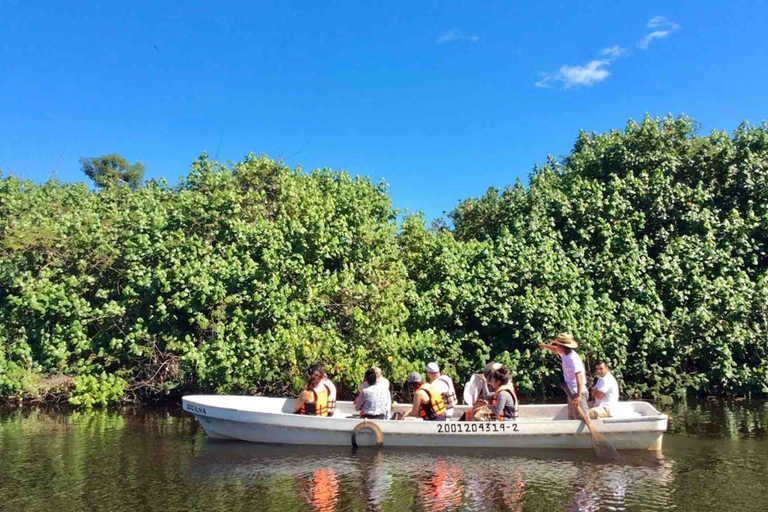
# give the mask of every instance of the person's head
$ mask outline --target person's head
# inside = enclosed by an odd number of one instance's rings
[[[307,369],[308,377],[306,387],[306,389],[311,391],[317,387],[320,383],[324,377],[324,372],[322,371],[322,367],[318,369],[317,365],[312,365]]]
[[[508,367],[504,365],[500,365],[500,367],[494,370],[489,380],[494,387],[494,389],[498,389],[499,387],[507,384],[510,378],[509,373]]]
[[[483,374],[487,381],[491,380],[493,372],[498,369],[502,367],[502,363],[490,362],[484,366]]]
[[[554,346],[559,355],[568,355],[570,352],[578,347],[578,344],[570,333],[559,333],[556,338],[550,341],[550,345]]]
[[[610,368],[609,367],[605,361],[600,361],[595,365],[595,370],[598,376],[601,378],[603,377],[610,372]]]
[[[440,370],[438,364],[435,362],[431,362],[426,365],[425,370],[429,381],[432,382],[437,379],[440,375]]]
[[[413,372],[409,375],[408,379],[408,383],[412,389],[416,389],[420,387],[421,386],[423,381],[421,375],[417,372]]]
[[[370,386],[374,385],[375,384],[377,379],[376,370],[375,368],[370,368],[366,371],[364,379],[366,383]]]
[[[375,373],[376,379],[377,380],[382,377],[382,372],[380,368],[376,366],[372,366],[371,369],[373,369]]]

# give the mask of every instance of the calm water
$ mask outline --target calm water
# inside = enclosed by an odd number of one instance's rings
[[[506,510],[513,511],[658,511],[765,511],[768,492],[768,403],[759,400],[695,402],[666,409],[672,416],[663,454],[623,453],[619,462],[597,463],[589,452],[497,451],[492,450],[362,449],[271,446],[208,440],[196,421],[174,408],[80,413],[59,413],[37,410],[0,413],[0,510],[58,512],[88,510],[143,511],[444,511]]]

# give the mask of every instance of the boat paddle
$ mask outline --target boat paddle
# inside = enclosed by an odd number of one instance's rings
[[[577,406],[576,409],[589,430],[591,435],[592,446],[595,454],[598,459],[614,460],[619,458],[619,455],[613,444],[609,442],[603,434],[597,431],[595,427],[591,422],[587,414],[583,411],[581,406]],[[565,382],[559,385],[565,392],[569,401],[574,398]]]

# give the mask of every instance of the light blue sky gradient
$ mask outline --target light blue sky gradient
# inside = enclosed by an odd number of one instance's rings
[[[424,212],[429,220],[451,210],[460,199],[481,195],[490,186],[502,187],[520,178],[526,183],[533,165],[569,152],[579,130],[600,131],[624,127],[628,119],[686,113],[701,122],[705,133],[714,128],[732,132],[744,118],[756,125],[768,117],[768,49],[765,37],[768,3],[755,1],[707,2],[538,2],[389,2],[373,7],[364,2],[130,2],[120,6],[110,2],[5,1],[0,6],[0,169],[41,183],[54,173],[60,180],[82,181],[78,158],[115,152],[146,164],[148,177],[163,177],[174,184],[203,150],[223,160],[240,160],[251,150],[309,170],[324,166],[387,181],[395,207]]]

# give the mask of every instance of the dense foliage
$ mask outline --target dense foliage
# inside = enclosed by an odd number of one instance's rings
[[[535,169],[527,189],[520,184],[461,202],[451,214],[453,229],[427,229],[421,216],[408,216],[399,224],[383,184],[327,170],[304,173],[255,155],[229,167],[201,156],[178,187],[151,180],[142,188],[108,187],[94,192],[82,184],[35,184],[12,177],[0,179],[0,394],[6,398],[61,399],[84,405],[156,398],[194,390],[240,393],[291,394],[300,386],[307,364],[321,360],[346,397],[354,393],[368,364],[377,363],[396,384],[434,358],[461,383],[491,357],[509,364],[524,395],[548,392],[558,380],[558,364],[536,345],[561,330],[573,331],[590,363],[605,357],[631,395],[768,392],[768,283],[765,276],[768,217],[768,126],[738,128],[733,137],[717,132],[697,138],[692,120],[681,118],[630,123],[624,132],[580,135],[570,156]]]

